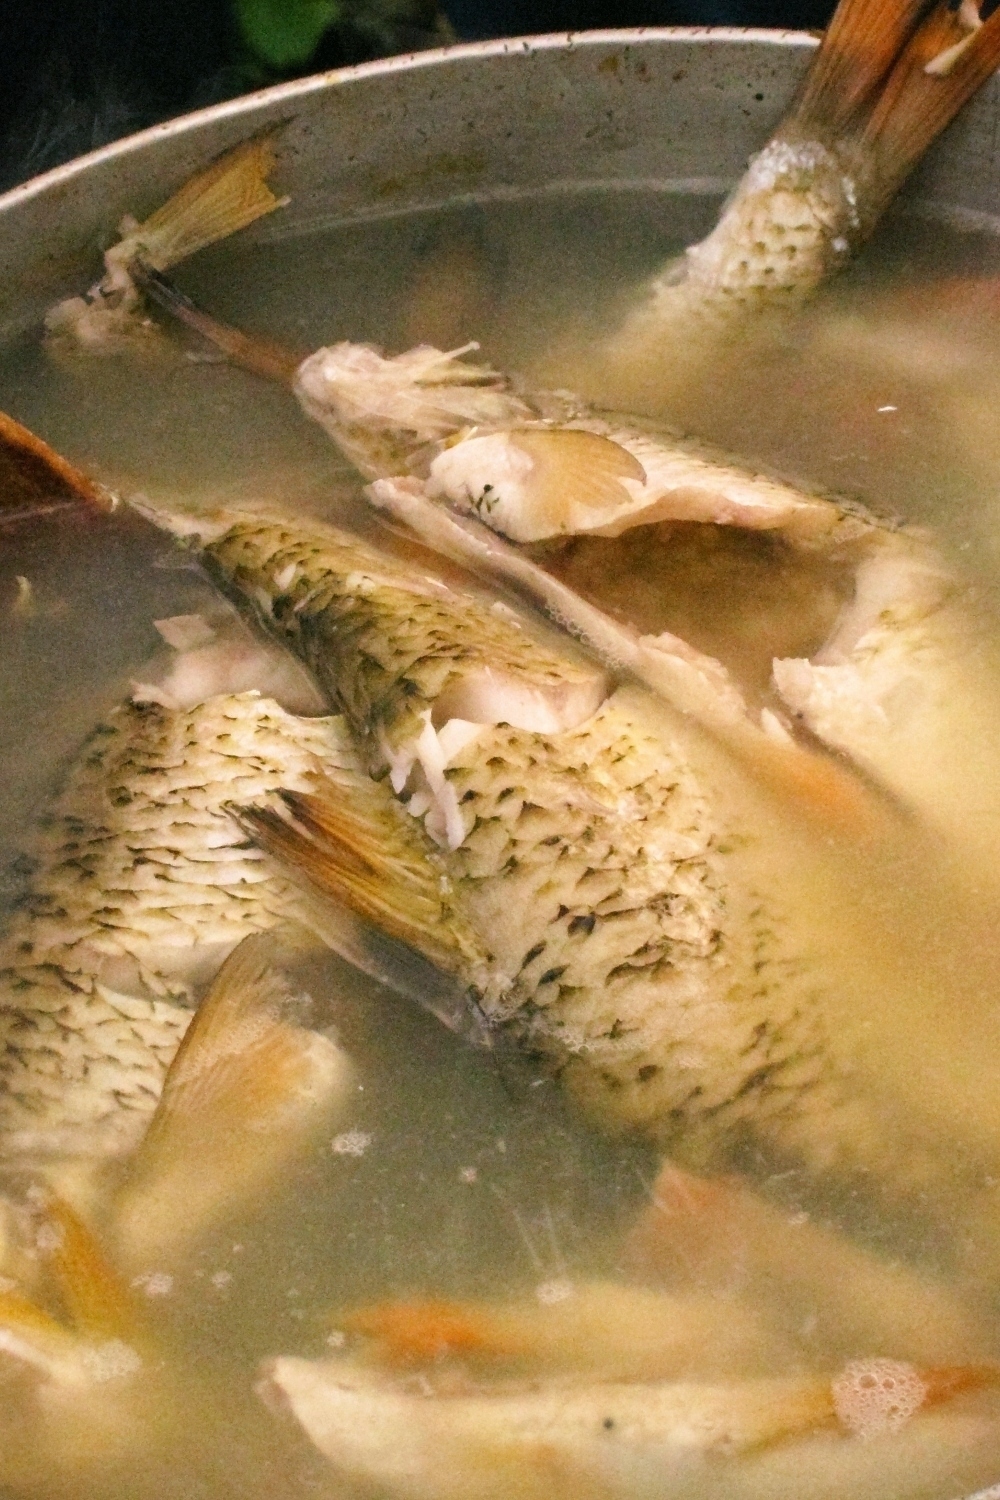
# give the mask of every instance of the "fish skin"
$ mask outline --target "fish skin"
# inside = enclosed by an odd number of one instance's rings
[[[445,774],[462,819],[461,840],[452,848],[426,843],[449,877],[453,898],[506,981],[482,999],[487,1020],[510,1027],[526,1046],[549,1057],[602,1121],[644,1126],[663,1139],[684,1135],[695,1122],[790,1121],[826,1108],[837,1091],[807,956],[786,950],[767,897],[731,878],[728,840],[739,834],[713,804],[712,789],[689,759],[680,715],[675,735],[647,717],[649,698],[639,690],[617,689],[581,724],[546,735],[501,722],[485,725],[454,757]],[[228,514],[229,528],[206,542],[202,561],[226,590],[238,594],[302,654],[342,710],[372,772],[382,777],[413,741],[481,632],[495,662],[542,676],[559,668],[559,658],[509,618],[470,594],[437,586],[343,532],[317,524]]]
[[[351,534],[327,527],[310,528],[288,517],[246,515],[210,544],[202,555],[211,572],[295,648],[361,738],[372,764],[382,763],[386,745],[392,752],[421,733],[423,717],[450,683],[498,666],[544,693],[559,693],[567,682],[585,688],[596,680],[593,666],[569,650],[542,646],[525,630],[512,623],[512,612],[453,590],[431,576],[372,551]]]
[[[118,1156],[134,1147],[155,1107],[165,1073],[190,1020],[193,1003],[222,960],[246,934],[269,930],[290,916],[294,888],[246,838],[224,809],[232,798],[259,798],[281,787],[310,788],[317,770],[338,762],[338,725],[328,718],[297,719],[272,701],[251,693],[218,696],[186,709],[126,702],[93,732],[39,830],[35,875],[0,944],[0,1152],[9,1162],[60,1154],[78,1157]]]
[[[856,504],[754,469],[725,452],[668,426],[603,410],[567,392],[533,388],[465,358],[468,348],[446,353],[424,345],[391,358],[372,346],[342,343],[316,351],[300,364],[292,384],[303,410],[321,425],[367,480],[409,475],[432,481],[439,498],[475,514],[494,529],[520,543],[587,533],[614,536],[631,526],[668,518],[780,530],[801,547],[839,547],[879,523]],[[581,433],[605,439],[609,449],[644,475],[609,481],[591,508],[579,502],[580,476],[566,463],[554,508],[525,505],[520,484],[511,493],[496,470],[508,452],[516,454],[518,435]],[[530,457],[525,464],[529,483],[538,469]]]
[[[437,1396],[341,1360],[314,1361],[285,1357],[266,1364],[258,1392],[275,1407],[289,1406],[314,1443],[343,1475],[375,1483],[402,1500],[499,1500],[508,1495],[538,1497],[579,1495],[602,1500],[637,1495],[663,1495],[663,1486],[680,1479],[693,1461],[732,1456],[793,1434],[834,1424],[829,1380],[802,1378],[760,1380],[732,1386],[679,1383],[524,1382],[507,1390],[475,1389]]]

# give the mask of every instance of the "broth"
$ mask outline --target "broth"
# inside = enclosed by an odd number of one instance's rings
[[[251,1391],[258,1360],[279,1353],[322,1354],[339,1309],[399,1297],[558,1298],[584,1279],[616,1276],[630,1226],[645,1206],[659,1163],[651,1147],[591,1131],[551,1082],[519,1058],[470,1051],[433,1021],[331,957],[305,960],[301,981],[358,1062],[360,1082],[348,1140],[322,1141],[258,1214],[204,1240],[170,1282],[143,1282],[164,1355],[160,1406],[124,1457],[83,1459],[69,1472],[46,1472],[44,1459],[9,1493],[85,1500],[300,1499],[347,1494],[293,1424],[268,1416]],[[934,300],[940,274],[1000,280],[1000,241],[898,217],[854,269],[749,364],[754,378],[721,376],[672,393],[666,412],[652,388],[605,391],[607,401],[683,422],[706,439],[931,525],[977,580],[986,620],[995,618],[1000,571],[1000,487],[984,482],[994,462],[992,381],[1000,384],[1000,315],[967,320]],[[217,316],[308,350],[344,337],[399,349],[421,340],[452,348],[476,337],[495,366],[531,372],[594,332],[581,310],[598,309],[708,227],[718,206],[710,200],[605,193],[478,205],[204,252],[177,280]],[[375,534],[348,467],[282,388],[175,349],[76,361],[51,359],[32,336],[6,348],[0,361],[0,405],[114,488],[193,509],[276,500]],[[152,618],[202,609],[212,593],[196,569],[160,565],[170,550],[147,523],[128,518],[27,521],[5,532],[0,598],[5,620],[0,679],[6,713],[0,744],[7,798],[0,834],[8,898],[19,887],[15,853],[33,814],[91,724],[119,698],[155,643]],[[769,540],[715,542],[682,527],[662,577],[635,533],[586,563],[606,607],[625,612],[643,553],[645,629],[673,629],[725,657],[725,630],[706,590],[759,615],[759,631],[736,667],[761,699],[771,654],[809,653],[823,639],[846,588],[819,564],[796,584],[793,563]],[[952,907],[929,914],[911,850],[896,867],[869,871],[871,906],[927,963],[923,992],[953,974],[943,1025],[989,1027],[1000,946],[990,893],[956,881]],[[736,1162],[789,1218],[836,1222],[891,1257],[947,1272],[950,1252],[940,1213],[895,1212],[861,1181],[821,1190],[805,1174],[751,1152]],[[818,1437],[720,1468],[681,1470],[669,1496],[800,1496],[810,1460],[810,1495],[889,1495],[875,1451]],[[895,1477],[891,1494],[951,1500],[1000,1474],[1000,1399],[989,1393],[962,1398],[963,1437],[934,1450],[940,1417],[928,1417],[912,1484]],[[948,368],[892,358],[892,333],[955,354]],[[1000,1298],[978,1305],[985,1345],[1000,1356]],[[31,610],[16,613],[19,575],[32,582]],[[912,876],[912,896],[892,901],[881,890]],[[818,1370],[841,1356],[819,1342],[810,1351]],[[984,674],[1000,638],[988,624]],[[567,354],[566,385],[579,372]]]

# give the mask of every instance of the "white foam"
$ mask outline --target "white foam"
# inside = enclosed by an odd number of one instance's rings
[[[911,1364],[886,1358],[872,1358],[850,1362],[831,1384],[836,1416],[844,1428],[860,1438],[870,1438],[900,1430],[920,1409],[926,1400],[927,1386],[917,1370]]]

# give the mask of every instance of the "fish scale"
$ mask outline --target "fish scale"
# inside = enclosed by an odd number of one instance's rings
[[[249,933],[267,931],[294,913],[297,890],[244,835],[224,810],[231,799],[260,798],[280,788],[309,788],[320,768],[336,770],[342,758],[342,737],[333,720],[295,718],[274,702],[250,693],[215,697],[183,711],[152,704],[125,703],[93,733],[38,832],[32,882],[0,946],[0,1140],[8,1158],[37,1153],[114,1154],[130,1149],[146,1124],[201,989],[230,950]]]
[[[427,840],[428,855],[445,871],[455,905],[507,981],[480,1000],[485,1013],[547,1056],[600,1117],[673,1136],[730,1108],[735,1121],[754,1115],[755,1100],[771,1096],[760,1118],[793,1112],[831,1069],[806,957],[791,957],[767,938],[780,924],[766,897],[741,889],[730,877],[726,826],[680,740],[651,725],[643,695],[619,688],[583,723],[544,734],[503,722],[482,725],[444,769],[461,820],[458,844],[442,848]],[[393,755],[405,751],[469,660],[539,681],[574,669],[573,643],[551,647],[471,593],[437,583],[331,526],[232,513],[211,519],[203,559],[212,574],[298,649],[343,708],[356,738],[375,751],[372,773],[383,777]],[[283,570],[296,562],[294,582]]]
[[[256,521],[248,517],[213,544],[206,558],[225,586],[236,587],[256,609],[295,641],[298,650],[351,720],[356,732],[375,734],[382,728],[392,741],[405,739],[460,666],[488,669],[499,660],[530,681],[549,687],[593,677],[593,668],[544,648],[528,632],[512,627],[512,616],[470,595],[454,595],[433,579],[395,563],[346,534],[327,528],[319,542],[277,519]]]

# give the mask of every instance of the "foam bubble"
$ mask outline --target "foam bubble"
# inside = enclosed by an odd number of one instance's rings
[[[121,1340],[113,1339],[84,1351],[83,1364],[88,1374],[97,1382],[105,1382],[123,1378],[135,1374],[142,1366],[142,1359],[135,1350]]]
[[[856,1436],[868,1438],[900,1430],[924,1404],[927,1394],[927,1386],[917,1370],[910,1364],[886,1358],[872,1358],[850,1362],[831,1384],[836,1415],[843,1427]]]

